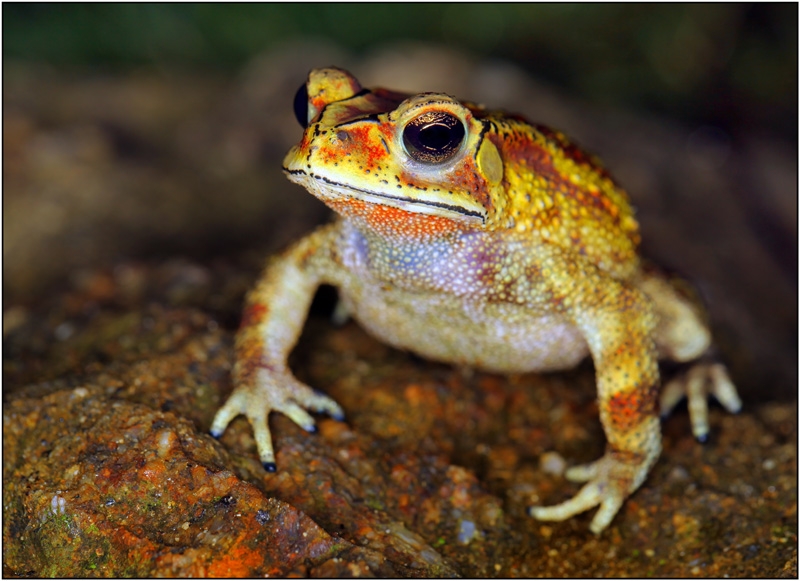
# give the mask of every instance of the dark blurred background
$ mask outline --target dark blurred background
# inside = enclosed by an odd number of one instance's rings
[[[641,225],[644,254],[688,277],[707,302],[719,348],[744,396],[797,398],[797,273],[798,4],[170,4],[3,4],[3,268],[4,337],[35,319],[38,305],[68,288],[113,294],[152,265],[175,265],[174,277],[201,291],[195,305],[222,314],[221,321],[234,328],[243,295],[268,255],[329,218],[327,208],[281,175],[280,159],[301,134],[291,110],[291,99],[310,68],[334,64],[351,70],[364,84],[410,91],[440,91],[518,113],[562,130],[602,158],[633,199]]]
[[[78,69],[128,70],[143,67],[181,67],[235,71],[255,55],[298,36],[327,38],[355,52],[400,39],[440,42],[465,53],[510,59],[531,73],[585,99],[716,124],[733,135],[743,131],[771,131],[792,142],[797,139],[797,7],[796,3],[714,4],[458,4],[191,4],[5,4],[3,8],[3,57]]]

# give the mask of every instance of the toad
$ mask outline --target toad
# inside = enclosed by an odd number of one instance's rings
[[[706,358],[712,339],[701,308],[638,254],[639,228],[626,193],[599,162],[558,131],[440,93],[404,94],[384,89],[364,89],[352,75],[338,68],[314,69],[295,99],[295,110],[305,133],[284,159],[284,173],[336,211],[336,220],[314,231],[271,260],[254,289],[249,293],[236,343],[232,394],[214,418],[210,433],[219,438],[234,417],[243,413],[252,425],[261,462],[269,472],[277,469],[267,418],[272,411],[284,414],[306,430],[315,431],[311,411],[344,417],[337,402],[293,378],[286,359],[298,339],[316,290],[322,283],[337,287],[342,307],[370,333],[389,345],[435,360],[504,374],[566,370],[590,355],[595,366],[599,414],[607,442],[605,454],[594,463],[570,468],[565,477],[585,484],[573,498],[555,506],[530,508],[535,519],[559,521],[598,506],[589,529],[598,534],[608,526],[626,498],[642,484],[661,451],[659,408],[663,413],[687,395],[694,436],[703,440],[709,431],[707,397],[713,394],[731,413],[739,410],[741,402],[724,366]],[[660,388],[658,359],[695,363],[688,372]]]

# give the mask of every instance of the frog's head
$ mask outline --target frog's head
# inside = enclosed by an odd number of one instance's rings
[[[295,113],[305,129],[301,142],[289,151],[284,161],[284,170],[291,180],[302,185],[342,215],[366,219],[372,227],[380,220],[405,221],[408,225],[425,220],[429,224],[437,223],[441,229],[488,227],[503,204],[502,186],[503,164],[496,146],[484,137],[489,123],[479,117],[482,110],[474,105],[464,104],[445,94],[425,93],[411,96],[382,89],[364,90],[353,76],[339,68],[314,69],[295,99]]]

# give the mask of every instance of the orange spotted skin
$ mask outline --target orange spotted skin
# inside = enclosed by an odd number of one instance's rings
[[[556,131],[440,93],[403,94],[383,89],[366,90],[346,71],[330,68],[312,71],[295,107],[305,133],[283,162],[287,176],[327,204],[338,217],[272,259],[255,289],[249,294],[236,344],[233,394],[217,414],[210,431],[218,437],[233,417],[244,413],[252,424],[261,460],[269,471],[277,468],[266,416],[276,410],[311,431],[315,422],[306,410],[343,414],[337,403],[295,380],[285,362],[300,333],[315,289],[324,282],[338,288],[342,305],[367,330],[386,343],[433,359],[503,373],[568,369],[590,355],[596,368],[600,417],[607,439],[607,453],[597,462],[569,470],[566,478],[586,483],[576,496],[555,506],[530,509],[535,519],[560,520],[598,506],[590,527],[596,534],[608,526],[627,496],[640,486],[660,452],[658,357],[688,362],[699,358],[708,350],[711,338],[700,311],[652,266],[643,266],[636,250],[641,236],[627,195],[597,160]],[[695,435],[702,437],[708,432],[706,393],[713,393],[730,411],[738,410],[738,397],[722,365],[697,365],[687,381],[672,382],[660,399],[667,408],[687,392]]]

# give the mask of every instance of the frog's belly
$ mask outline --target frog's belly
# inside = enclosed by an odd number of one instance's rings
[[[342,289],[340,295],[345,307],[364,328],[387,344],[412,351],[426,358],[446,362],[471,366],[484,370],[505,373],[560,370],[572,368],[589,353],[587,344],[576,327],[557,315],[530,312],[516,305],[490,304],[473,310],[457,298],[445,295],[419,295],[396,290],[388,292],[373,286],[370,290],[360,289],[353,295]]]

